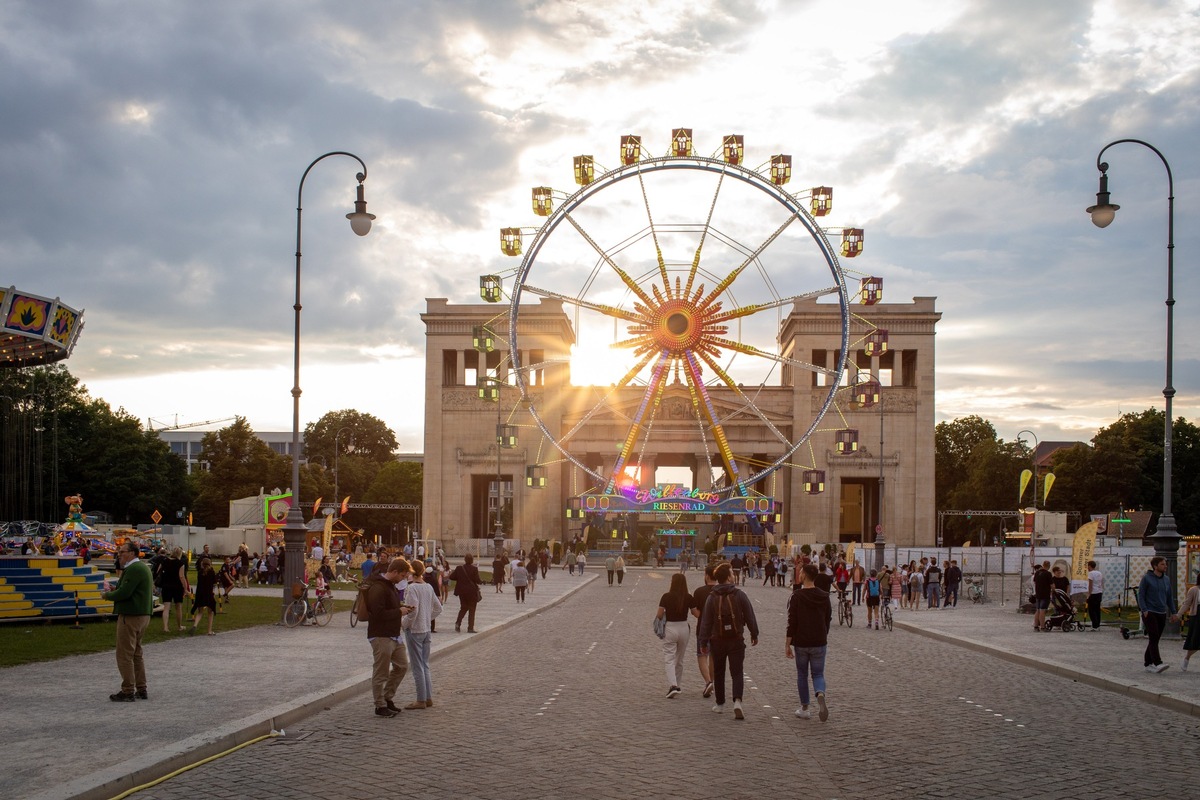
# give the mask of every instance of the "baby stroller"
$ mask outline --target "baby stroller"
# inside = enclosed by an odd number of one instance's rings
[[[1066,592],[1060,589],[1054,589],[1052,596],[1053,614],[1047,617],[1043,625],[1043,631],[1051,631],[1057,627],[1065,632],[1069,632],[1082,629],[1082,625],[1076,620],[1074,603]]]

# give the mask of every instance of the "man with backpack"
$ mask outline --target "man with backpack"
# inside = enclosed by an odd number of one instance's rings
[[[706,599],[698,633],[698,642],[701,655],[711,654],[713,661],[713,680],[715,684],[716,703],[711,710],[718,713],[725,711],[725,675],[727,662],[731,673],[734,719],[741,720],[745,719],[742,703],[744,677],[743,671],[746,648],[742,629],[749,627],[752,647],[757,645],[759,630],[751,602],[745,592],[732,583],[732,569],[728,563],[722,563],[714,571],[716,585]]]
[[[881,583],[876,570],[872,569],[865,583],[865,589],[867,613],[867,628],[871,629],[874,620],[874,628],[879,631],[881,593],[882,595]]]

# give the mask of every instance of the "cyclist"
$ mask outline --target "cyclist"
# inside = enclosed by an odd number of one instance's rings
[[[879,629],[879,611],[882,592],[880,582],[876,570],[872,569],[865,583],[865,589],[867,612],[867,626],[870,630],[873,618],[876,631]]]

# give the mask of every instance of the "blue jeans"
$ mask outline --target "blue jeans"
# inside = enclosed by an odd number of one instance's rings
[[[793,647],[797,673],[797,686],[801,704],[807,706],[810,701],[808,682],[810,672],[814,692],[824,693],[826,689],[824,674],[827,646],[819,647]]]
[[[411,632],[405,632],[405,640],[415,687],[417,700],[424,701],[432,699],[432,691],[429,667],[431,632],[417,633]]]

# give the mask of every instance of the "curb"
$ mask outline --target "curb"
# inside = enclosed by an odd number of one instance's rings
[[[1186,715],[1200,718],[1200,704],[1177,696],[1172,693],[1123,682],[1058,662],[1036,658],[1008,651],[976,640],[929,630],[904,622],[896,621],[895,626],[904,630],[985,654],[1071,680],[1085,683],[1104,690],[1123,695]]]
[[[169,745],[143,753],[134,758],[31,796],[28,800],[107,800],[253,740],[284,729],[317,713],[370,690],[371,671],[367,669],[334,684],[330,689],[313,692]],[[431,664],[448,654],[490,637],[515,624],[560,604],[600,576],[594,574],[588,576],[546,605],[522,611],[484,631],[448,644],[430,654]]]

